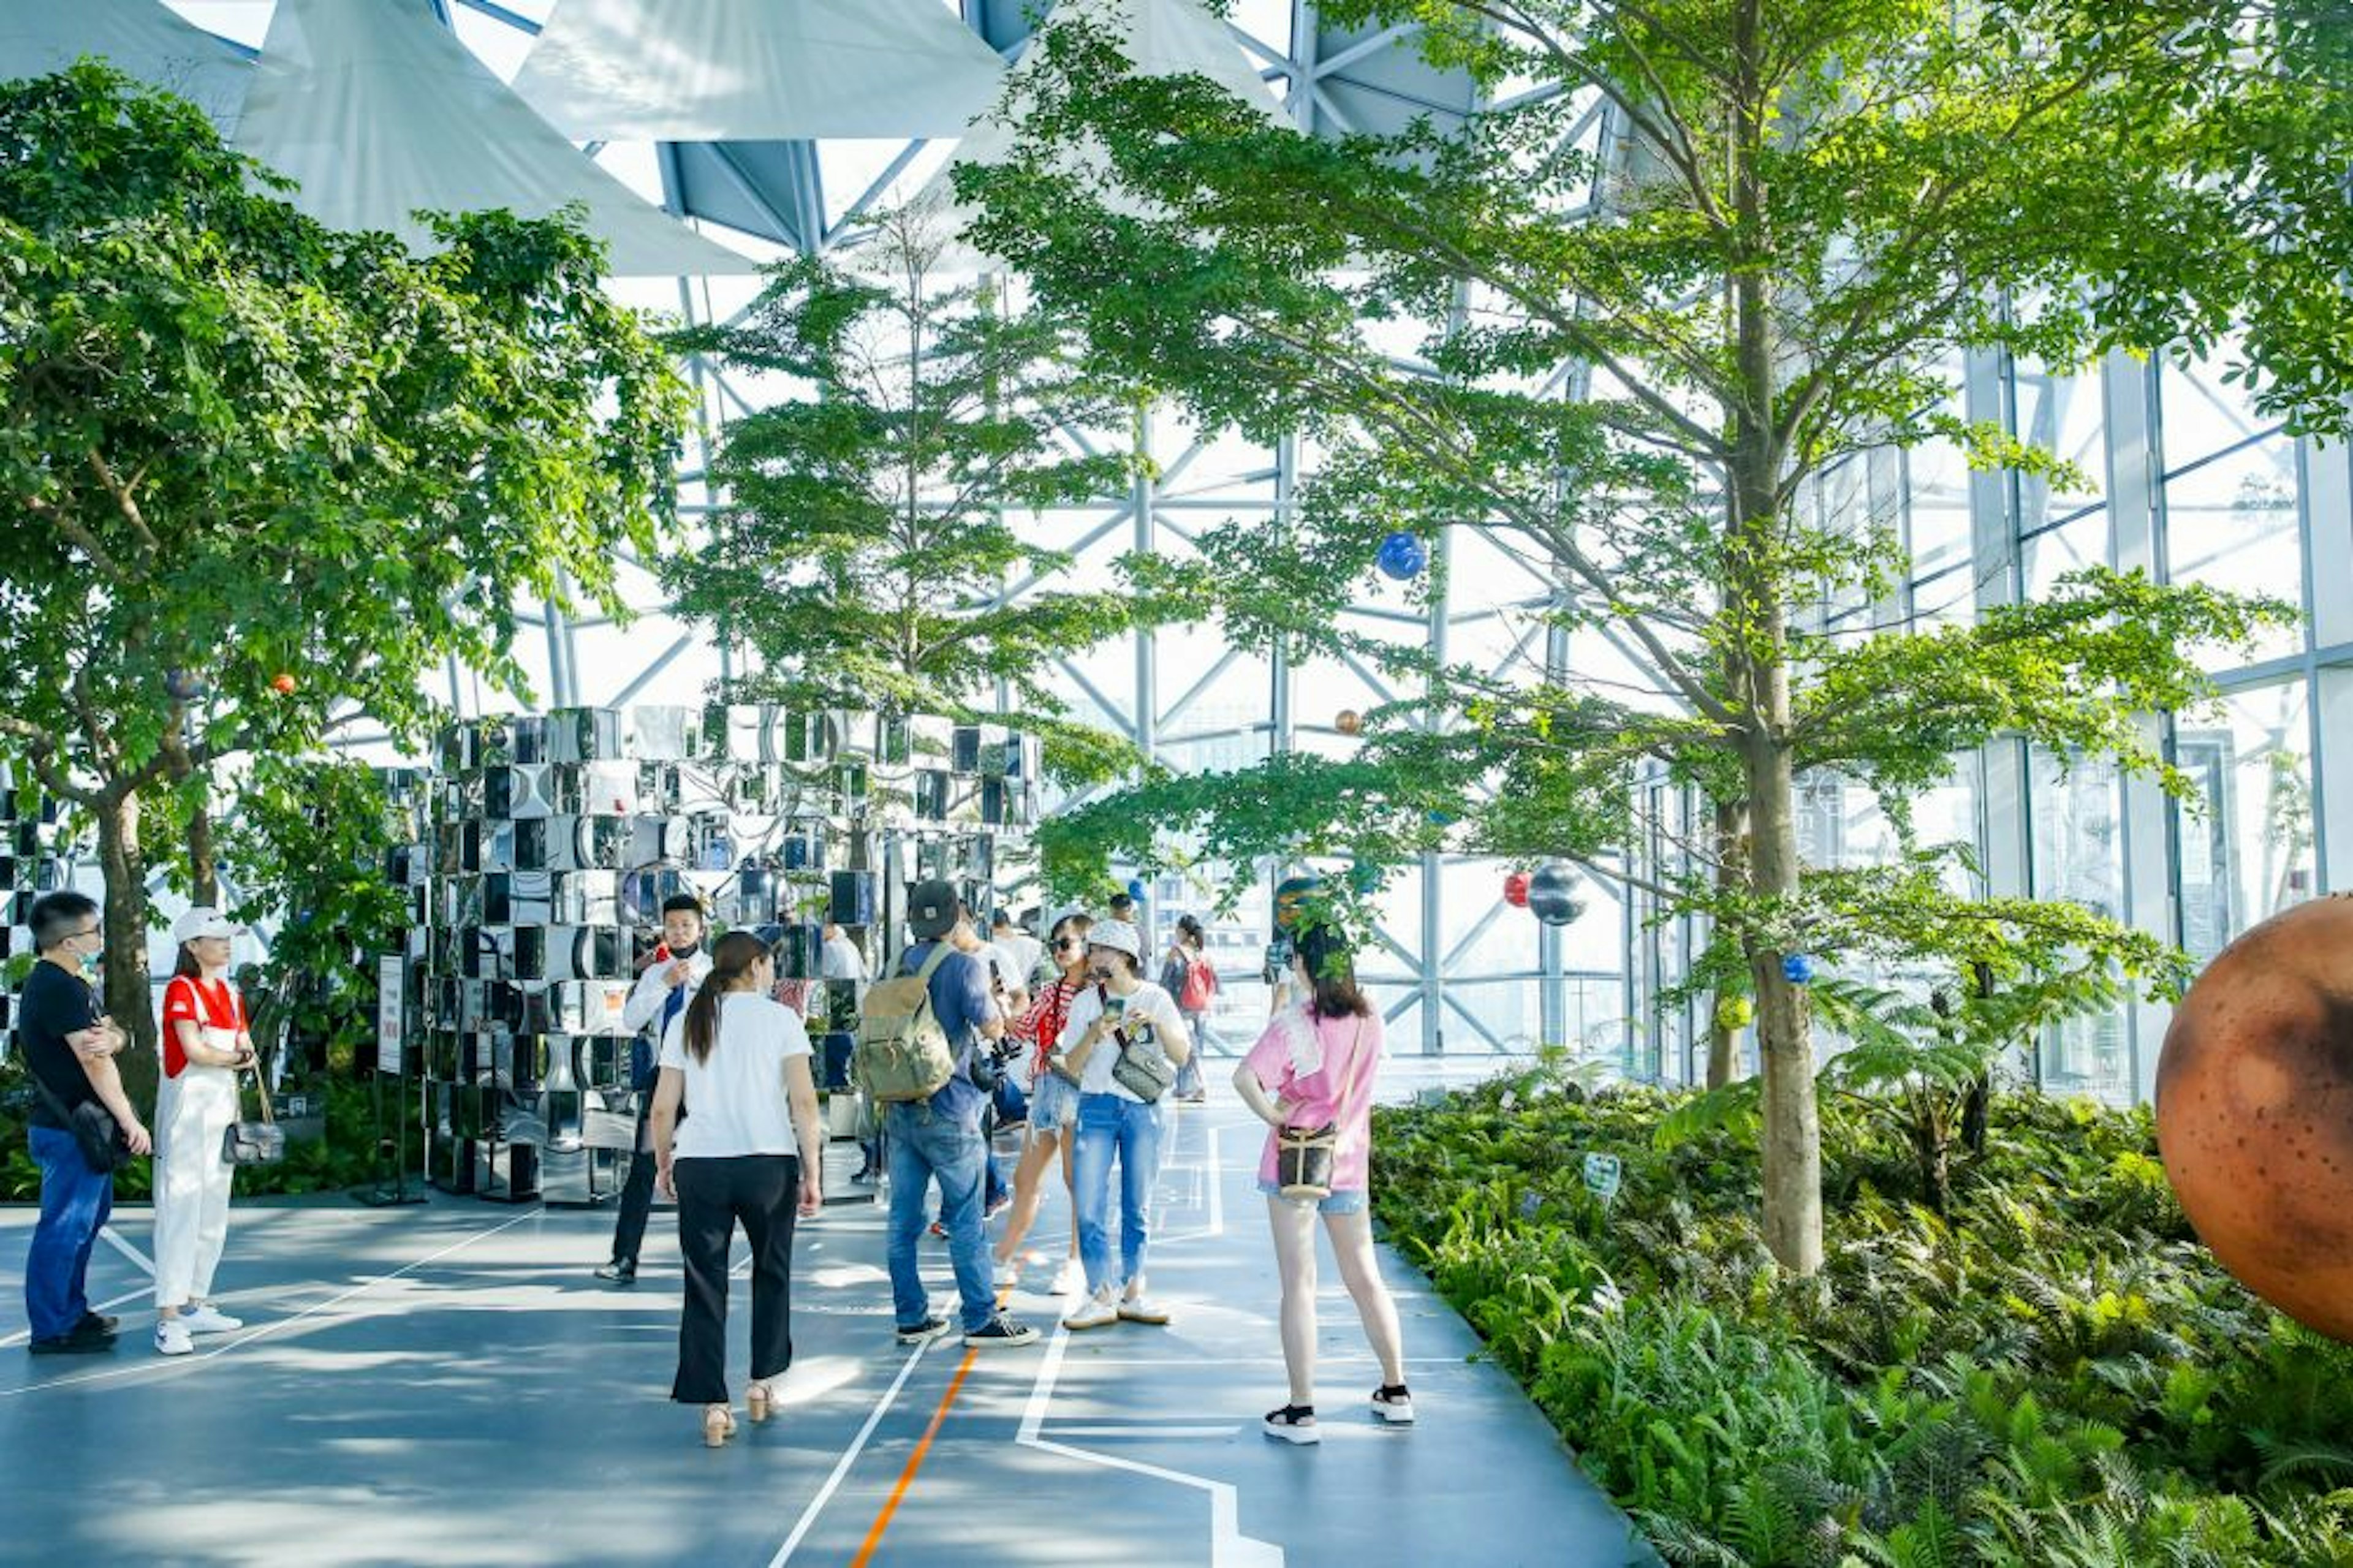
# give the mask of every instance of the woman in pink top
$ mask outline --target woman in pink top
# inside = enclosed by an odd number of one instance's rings
[[[1264,1416],[1263,1431],[1295,1445],[1320,1442],[1314,1409],[1316,1267],[1314,1215],[1321,1212],[1340,1270],[1382,1371],[1383,1384],[1372,1395],[1372,1411],[1386,1423],[1404,1425],[1414,1421],[1410,1394],[1404,1381],[1400,1330],[1395,1304],[1379,1274],[1372,1240],[1366,1193],[1373,1080],[1382,1044],[1381,1019],[1354,982],[1352,954],[1331,926],[1317,923],[1300,931],[1294,961],[1294,982],[1310,998],[1304,1005],[1280,1010],[1235,1074],[1234,1084],[1243,1101],[1271,1127],[1260,1166],[1259,1188],[1266,1194],[1282,1284],[1281,1327],[1292,1402]],[[1283,1198],[1277,1179],[1277,1132],[1287,1127],[1315,1129],[1331,1122],[1338,1129],[1331,1194],[1320,1201]]]

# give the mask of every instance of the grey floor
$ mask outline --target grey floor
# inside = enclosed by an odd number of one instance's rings
[[[665,1402],[675,1352],[678,1272],[666,1214],[657,1215],[645,1278],[627,1292],[591,1279],[609,1233],[609,1215],[443,1199],[407,1210],[261,1202],[238,1207],[219,1288],[248,1328],[166,1362],[147,1346],[146,1210],[125,1205],[92,1262],[91,1296],[126,1317],[121,1344],[110,1356],[35,1359],[22,1353],[21,1269],[30,1210],[0,1209],[0,1562],[187,1563],[1209,1564],[1228,1568],[1343,1564],[1611,1564],[1652,1560],[1505,1375],[1476,1360],[1469,1329],[1386,1250],[1421,1420],[1413,1430],[1383,1430],[1363,1407],[1377,1373],[1327,1254],[1321,1294],[1324,1444],[1301,1450],[1263,1438],[1255,1417],[1284,1398],[1253,1123],[1222,1094],[1208,1109],[1182,1110],[1162,1193],[1151,1275],[1175,1323],[1063,1334],[1045,1288],[1068,1230],[1062,1194],[1051,1194],[1013,1310],[1045,1331],[1036,1347],[970,1356],[951,1340],[917,1353],[892,1345],[880,1210],[838,1205],[801,1231],[795,1259],[795,1359],[787,1415],[712,1453],[700,1447],[695,1412]],[[953,1294],[943,1246],[926,1243],[925,1268],[939,1300]],[[731,1375],[740,1384],[744,1310],[739,1283]]]

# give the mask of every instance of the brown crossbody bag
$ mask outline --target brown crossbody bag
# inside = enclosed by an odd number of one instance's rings
[[[1357,1086],[1366,1077],[1367,1056],[1360,1049],[1365,1023],[1360,1017],[1352,1045],[1351,1079],[1337,1100],[1338,1113],[1335,1120],[1313,1130],[1284,1126],[1277,1132],[1277,1181],[1282,1194],[1285,1199],[1320,1201],[1332,1195],[1340,1128],[1348,1117],[1348,1102]]]

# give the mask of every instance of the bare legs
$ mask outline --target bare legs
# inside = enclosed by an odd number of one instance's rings
[[[1050,1133],[1033,1133],[1025,1143],[1014,1177],[1014,1197],[1004,1233],[995,1249],[995,1262],[1000,1267],[1011,1263],[1035,1220],[1042,1196],[1041,1183],[1045,1168],[1058,1152],[1066,1194],[1071,1187],[1072,1165],[1071,1141],[1066,1129]],[[1080,1256],[1075,1223],[1069,1241],[1069,1257],[1074,1260]]]
[[[1290,1385],[1290,1404],[1313,1405],[1316,1330],[1316,1257],[1314,1246],[1314,1208],[1270,1196],[1268,1205],[1282,1286],[1281,1323],[1282,1347]],[[1378,1272],[1368,1213],[1324,1215],[1325,1226],[1344,1282],[1356,1305],[1366,1339],[1380,1364],[1383,1384],[1396,1386],[1404,1383],[1400,1326],[1394,1301]]]

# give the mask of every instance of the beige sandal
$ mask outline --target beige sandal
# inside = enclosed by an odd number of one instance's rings
[[[736,1424],[729,1407],[723,1405],[706,1405],[702,1419],[702,1438],[705,1447],[715,1448],[723,1446],[728,1437],[733,1435]]]

